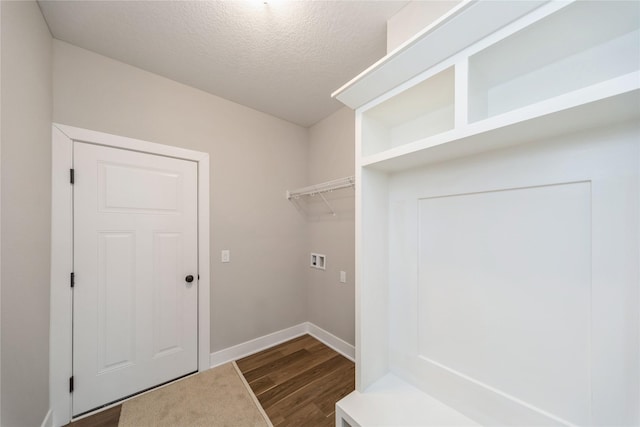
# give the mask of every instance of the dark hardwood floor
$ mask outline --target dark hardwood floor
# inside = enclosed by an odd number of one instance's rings
[[[355,366],[352,362],[309,335],[305,335],[237,361],[238,366],[275,427],[296,426],[321,427],[335,425],[335,403],[355,389]],[[121,405],[119,405],[88,417],[71,423],[65,427],[118,427]]]
[[[117,427],[118,425],[122,405],[118,405],[93,415],[68,424],[66,427]]]
[[[309,335],[305,335],[237,361],[238,366],[257,397],[274,426],[333,426],[335,422],[335,403],[355,389],[355,364]]]

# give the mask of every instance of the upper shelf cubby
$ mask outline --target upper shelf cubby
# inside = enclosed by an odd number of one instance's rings
[[[548,2],[548,0],[507,1],[463,0],[448,12],[428,26],[422,31],[374,64],[333,93],[332,96],[351,108],[356,109],[375,99],[451,56]]]
[[[357,110],[360,150],[357,161],[363,167],[393,172],[588,129],[640,119],[640,2],[607,0],[556,0],[545,2],[530,2],[478,0],[464,2],[443,18],[336,92],[334,96]],[[479,31],[473,27],[488,21],[493,22],[492,27]],[[475,33],[475,42],[455,38],[466,36],[469,30]],[[434,52],[441,61],[434,64]]]
[[[640,3],[633,1],[577,1],[485,49],[469,57],[469,119],[471,123],[511,111],[637,71],[640,64],[640,51],[638,42],[640,38]]]
[[[362,155],[367,156],[451,130],[454,126],[454,68],[451,67],[436,74],[371,108],[362,113]]]

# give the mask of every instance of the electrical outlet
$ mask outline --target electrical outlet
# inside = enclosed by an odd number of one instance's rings
[[[230,262],[230,250],[222,250],[221,253],[221,261],[222,263],[226,263]]]

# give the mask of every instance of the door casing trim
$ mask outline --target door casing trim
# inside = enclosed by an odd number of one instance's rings
[[[69,379],[72,374],[72,294],[69,280],[73,265],[73,195],[68,172],[73,166],[73,141],[77,141],[197,162],[198,176],[198,271],[199,276],[198,305],[198,371],[209,370],[210,346],[210,272],[209,241],[210,235],[209,194],[209,154],[201,152],[88,130],[54,123],[52,127],[52,159],[51,274],[50,335],[49,356],[50,366],[49,397],[54,425],[65,425],[72,419],[72,400],[69,391]]]

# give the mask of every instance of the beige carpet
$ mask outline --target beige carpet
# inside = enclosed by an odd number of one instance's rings
[[[263,427],[272,425],[245,381],[234,362],[232,362],[209,370],[140,396],[124,403],[120,415],[119,427],[144,427],[148,426],[161,427]]]

